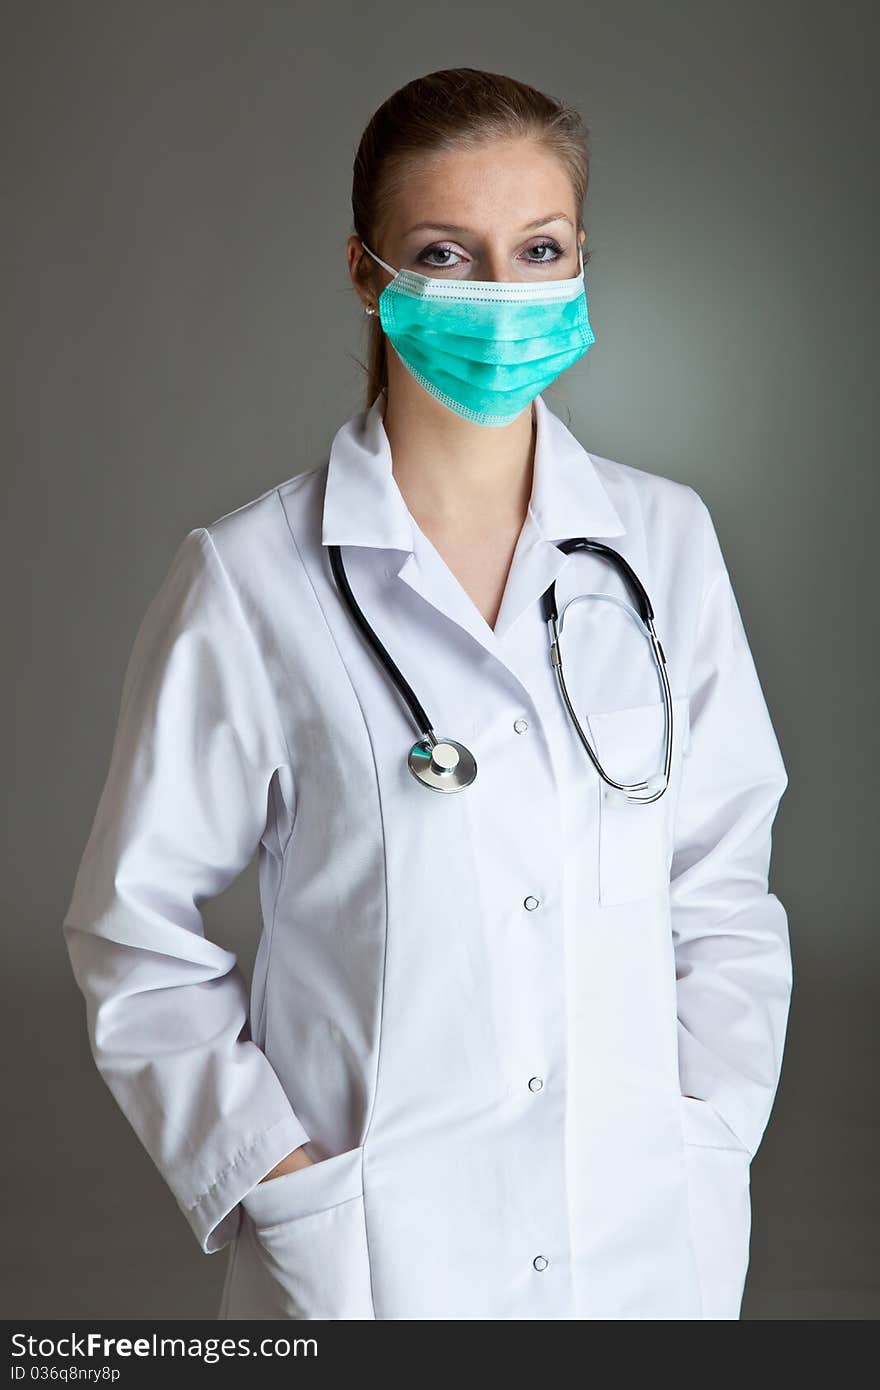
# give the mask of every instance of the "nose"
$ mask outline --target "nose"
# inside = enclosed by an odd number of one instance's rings
[[[502,282],[514,279],[524,278],[518,267],[510,262],[508,253],[500,248],[487,250],[484,273],[481,278],[491,281],[498,281]]]

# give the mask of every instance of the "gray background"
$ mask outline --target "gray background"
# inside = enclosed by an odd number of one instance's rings
[[[7,1317],[214,1317],[227,1257],[207,1260],[90,1060],[82,1005],[59,929],[107,767],[125,662],[138,623],[182,535],[320,460],[338,426],[363,405],[366,331],[345,265],[352,157],[365,122],[383,98],[414,75],[459,64],[507,72],[577,104],[592,131],[588,288],[597,344],[558,385],[554,406],[589,450],[693,484],[711,506],[791,780],[776,823],[771,884],[789,910],[796,985],[778,1104],[752,1170],[754,1227],[744,1318],[876,1318],[880,1307],[877,1081],[878,1017],[876,614],[877,439],[874,325],[878,239],[872,171],[877,135],[870,80],[878,55],[869,5],[561,0],[547,7],[507,0],[501,11],[468,5],[221,3],[28,3],[5,5],[3,95],[14,243],[2,269],[9,298],[4,525],[6,843],[4,1222],[3,1314]],[[208,932],[236,950],[248,979],[259,930],[255,864],[204,912]]]

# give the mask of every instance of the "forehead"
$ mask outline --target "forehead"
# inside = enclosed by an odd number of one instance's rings
[[[432,221],[441,224],[455,224],[476,233],[493,231],[506,224],[517,229],[534,219],[562,211],[576,221],[575,197],[568,172],[558,156],[534,139],[491,139],[472,147],[412,156],[387,207],[386,228],[390,233],[404,234],[414,223]]]

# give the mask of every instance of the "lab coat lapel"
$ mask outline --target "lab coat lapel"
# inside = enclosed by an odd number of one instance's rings
[[[322,543],[399,550],[408,553],[413,551],[415,524],[393,476],[390,443],[382,422],[384,396],[380,394],[370,409],[358,413],[338,429],[332,441],[327,469],[322,524]]]
[[[515,623],[540,597],[571,559],[554,542],[572,536],[608,537],[622,534],[626,530],[602,483],[590,455],[538,395],[534,403],[537,424],[532,495],[511,565],[494,631],[410,513],[393,476],[390,444],[383,425],[384,396],[380,394],[373,406],[346,423],[334,437],[328,469],[322,529],[323,544],[357,545],[404,552],[396,575],[447,621],[454,622],[522,682],[522,673],[517,669]]]

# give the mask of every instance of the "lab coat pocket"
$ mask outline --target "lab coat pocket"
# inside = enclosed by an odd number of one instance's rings
[[[668,890],[675,803],[679,788],[682,757],[689,740],[689,697],[679,696],[672,699],[673,721],[672,755],[669,787],[658,800],[643,805],[629,800],[598,777],[600,792],[598,871],[598,900],[603,905],[618,905]],[[665,708],[662,700],[643,705],[588,714],[589,736],[607,774],[618,782],[633,782],[655,776],[663,771],[665,723]]]
[[[374,1318],[363,1194],[363,1147],[358,1147],[258,1184],[240,1199],[251,1227],[263,1262],[278,1291],[277,1317],[295,1319],[349,1320]]]
[[[709,1102],[688,1096],[681,1096],[685,1160],[691,1221],[691,1231],[701,1290],[704,1319],[726,1320],[739,1318],[749,1259],[751,1220],[750,1171],[751,1155]]]

